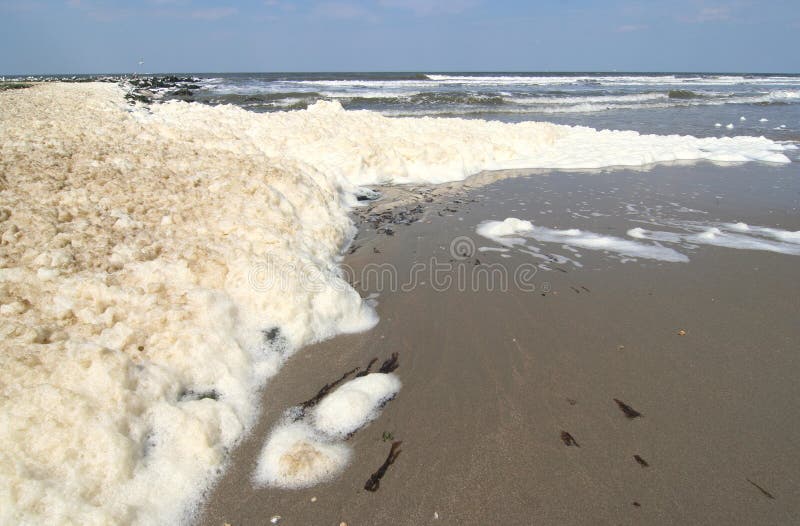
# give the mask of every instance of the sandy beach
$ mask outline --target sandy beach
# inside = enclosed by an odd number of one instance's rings
[[[529,280],[536,290],[438,287],[421,277],[411,291],[376,283],[353,283],[365,298],[376,292],[381,323],[369,332],[344,336],[300,350],[263,392],[259,422],[232,455],[227,470],[208,497],[199,524],[260,525],[279,515],[281,524],[728,524],[789,524],[800,520],[800,468],[798,358],[800,295],[796,259],[788,255],[701,245],[690,252],[688,264],[643,260],[623,263],[597,251],[582,251],[581,267],[555,263]],[[658,209],[680,204],[689,218],[776,225],[789,230],[800,229],[800,186],[791,167],[743,166],[720,168],[703,164],[589,174],[562,173],[510,179],[459,191],[424,206],[417,222],[393,227],[389,236],[363,221],[346,262],[358,277],[371,265],[392,263],[403,284],[413,265],[434,258],[453,265],[452,276],[498,263],[510,271],[532,260],[524,254],[477,250],[492,243],[474,234],[477,223],[510,215],[565,228],[579,227],[624,236],[628,218],[618,211],[623,203]],[[253,468],[262,443],[285,409],[305,400],[349,370],[388,356],[399,352],[401,391],[378,419],[347,440],[354,450],[353,462],[335,480],[307,489],[290,491],[252,486]],[[363,486],[388,455],[392,439],[402,441],[402,451],[373,494]],[[450,255],[451,241],[462,236],[471,239],[477,251],[462,259]],[[628,419],[615,398],[642,414]],[[600,214],[577,217],[578,205]]]

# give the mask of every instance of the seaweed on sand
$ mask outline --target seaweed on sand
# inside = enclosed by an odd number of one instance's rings
[[[386,459],[377,471],[372,474],[365,484],[364,488],[368,491],[375,492],[379,489],[381,480],[390,466],[394,463],[401,452],[400,447],[403,441],[397,441],[392,443],[390,451]]]

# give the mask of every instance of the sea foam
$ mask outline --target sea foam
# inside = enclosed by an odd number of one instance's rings
[[[688,257],[675,250],[656,244],[641,243],[612,236],[598,234],[577,229],[568,229],[562,230],[536,226],[529,222],[513,218],[507,218],[502,221],[487,221],[479,225],[476,230],[478,234],[505,246],[507,236],[519,236],[524,239],[531,239],[542,242],[555,243],[573,247],[610,252],[630,258],[640,258],[671,262],[685,262],[690,261]]]
[[[288,410],[286,421],[278,424],[262,448],[253,477],[254,483],[259,486],[272,486],[292,489],[311,486],[335,477],[347,464],[352,454],[351,448],[344,442],[350,435],[368,424],[379,416],[383,405],[395,396],[401,388],[401,382],[394,373],[372,373],[349,381],[321,400],[310,415],[302,415],[301,419],[294,420],[297,414],[296,408]]]
[[[375,313],[342,278],[338,266],[343,248],[355,232],[347,212],[358,186],[378,183],[439,182],[458,180],[486,169],[529,167],[563,169],[632,166],[679,160],[788,162],[785,145],[754,137],[700,139],[682,136],[658,136],[538,123],[507,124],[459,119],[392,119],[368,111],[344,111],[337,102],[320,102],[303,111],[257,114],[232,106],[213,107],[179,102],[130,107],[121,88],[109,84],[51,84],[0,93],[0,231],[3,250],[0,263],[0,523],[175,524],[199,497],[255,416],[256,392],[297,348],[342,332],[366,330],[378,322]],[[303,436],[310,448],[290,449],[297,462],[263,475],[270,480],[284,480],[295,471],[307,474],[304,485],[342,467],[345,452],[299,427],[273,437],[276,449]],[[310,454],[323,468],[304,469]]]

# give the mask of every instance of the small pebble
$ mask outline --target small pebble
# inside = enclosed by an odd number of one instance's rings
[[[684,336],[688,333],[684,330],[682,329],[678,331],[678,335],[680,336]]]
[[[439,515],[438,512],[435,511],[433,516],[435,520],[436,519],[439,519]]]
[[[312,503],[317,501],[317,496],[316,498],[315,496],[310,499],[310,500]]]
[[[281,521],[282,517],[278,515],[277,515],[270,517],[270,523],[274,524],[278,524]]]

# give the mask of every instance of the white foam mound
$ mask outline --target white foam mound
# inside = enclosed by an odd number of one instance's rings
[[[460,180],[483,170],[522,168],[585,169],[618,166],[639,166],[662,162],[701,160],[720,162],[762,161],[780,163],[791,162],[782,152],[790,148],[764,138],[754,137],[700,138],[674,135],[667,136],[645,135],[630,131],[614,131],[531,122],[511,124],[489,121],[447,118],[392,118],[368,111],[345,111],[337,101],[319,101],[306,110],[255,115],[233,105],[210,108],[201,105],[172,102],[153,107],[152,114],[137,114],[152,127],[168,133],[174,128],[204,128],[221,131],[220,123],[236,123],[246,127],[248,140],[259,152],[272,157],[303,160],[329,176],[337,178],[344,184],[366,185],[380,183],[437,183]]]
[[[554,243],[580,248],[605,251],[632,258],[641,258],[672,262],[685,262],[689,261],[688,257],[675,250],[655,244],[640,243],[613,236],[602,235],[577,229],[559,230],[536,226],[527,221],[523,221],[513,218],[508,218],[503,221],[488,221],[480,224],[476,230],[479,235],[486,237],[500,244],[505,244],[504,236],[520,235],[526,238],[543,242]]]
[[[377,418],[381,405],[396,395],[401,387],[401,382],[394,374],[372,373],[348,382],[324,398],[315,409],[312,416],[314,428],[330,436],[345,437]]]
[[[343,332],[369,328],[378,321],[373,311],[340,276],[336,261],[354,231],[339,183],[305,163],[261,150],[270,126],[256,114],[185,105],[155,116],[128,106],[119,87],[101,84],[50,85],[0,94],[0,239],[0,513],[0,524],[176,524],[254,417],[255,389],[278,371],[285,358],[302,345]]]
[[[332,442],[321,435],[306,423],[298,422],[278,427],[272,432],[260,454],[254,476],[254,480],[257,485],[275,486],[290,489],[309,487],[330,479],[340,472],[348,464],[352,450],[342,442]]]

